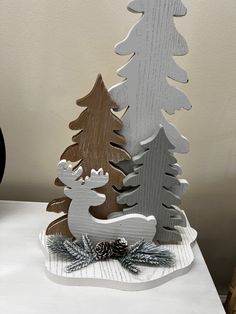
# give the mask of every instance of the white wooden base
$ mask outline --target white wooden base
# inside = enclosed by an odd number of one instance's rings
[[[83,269],[72,273],[66,273],[64,270],[66,265],[69,263],[60,258],[60,259],[55,255],[49,255],[46,246],[47,237],[43,231],[40,235],[40,242],[46,257],[46,273],[49,278],[55,282],[66,285],[87,286],[105,287],[110,288],[133,291],[149,289],[157,286],[189,271],[194,259],[192,248],[197,236],[197,233],[189,224],[186,228],[182,227],[177,227],[180,231],[183,239],[182,243],[177,245],[162,245],[162,247],[170,250],[176,254],[176,265],[170,268],[156,267],[144,267],[140,266],[141,272],[137,276],[130,273],[121,266],[118,261],[112,260],[94,263]]]

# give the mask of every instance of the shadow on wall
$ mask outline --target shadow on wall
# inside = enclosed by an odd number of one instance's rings
[[[0,199],[3,200],[24,201],[33,202],[37,201],[38,202],[48,202],[53,199],[59,197],[63,197],[64,195],[63,191],[63,187],[62,187],[58,189],[58,187],[54,186],[53,179],[52,182],[49,182],[49,186],[47,186],[41,183],[35,182],[36,183],[28,182],[29,183],[24,182],[20,186],[19,183],[14,183],[8,182],[4,184],[0,187]]]
[[[233,270],[236,265],[236,204],[236,199],[235,186],[236,178],[232,178],[231,185],[228,179],[226,184],[223,180],[219,180],[213,184],[207,184],[195,187],[192,183],[191,188],[185,196],[181,207],[186,210],[186,212],[191,224],[198,232],[198,241],[204,257],[208,266],[213,279],[219,293],[223,294],[227,293],[229,283],[232,276]],[[229,186],[233,187],[230,190]]]

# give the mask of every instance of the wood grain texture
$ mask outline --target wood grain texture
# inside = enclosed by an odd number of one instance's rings
[[[65,197],[60,197],[62,198],[55,199],[50,202],[49,203],[47,207],[47,211],[52,211],[58,213],[66,213],[66,214],[60,217],[49,224],[46,230],[46,234],[49,235],[55,234],[59,233],[67,237],[71,237],[72,236],[69,230],[67,218],[68,218],[68,215],[67,215],[71,200],[69,198]]]
[[[49,211],[57,213],[68,213],[68,209],[70,204],[70,199],[69,199],[65,197],[60,197],[62,198],[53,199],[55,200],[50,201],[47,207],[47,211]]]
[[[69,238],[74,238],[74,237],[70,231],[68,224],[68,214],[64,215],[51,222],[48,226],[46,230],[46,235],[61,234],[66,237]]]
[[[98,191],[106,195],[106,202],[98,208],[91,208],[92,215],[97,218],[104,219],[113,211],[118,211],[123,209],[116,201],[116,197],[120,194],[116,191],[122,188],[122,181],[125,175],[115,164],[123,160],[129,160],[130,156],[121,146],[125,144],[125,138],[117,133],[123,125],[120,119],[112,113],[112,110],[117,110],[118,106],[111,98],[105,86],[101,75],[98,75],[97,79],[93,88],[89,94],[81,99],[77,100],[77,105],[81,107],[85,107],[85,110],[80,114],[78,118],[70,123],[71,130],[80,130],[72,139],[75,143],[67,148],[62,154],[61,159],[65,159],[77,163],[82,166],[85,176],[90,174],[91,169],[95,169],[102,168],[109,173],[110,178],[109,183]],[[57,210],[58,201],[54,201]],[[55,183],[60,184],[59,179]],[[49,205],[48,211],[52,210]]]
[[[175,151],[180,153],[187,152],[189,148],[188,140],[179,133],[175,127],[165,119],[161,110],[165,111],[169,114],[174,114],[176,110],[185,109],[190,109],[191,105],[185,95],[179,90],[170,85],[167,81],[166,77],[185,84],[188,80],[186,72],[177,65],[172,56],[180,56],[186,54],[188,50],[186,42],[182,36],[177,32],[174,22],[174,16],[184,16],[186,13],[186,9],[180,0],[133,0],[128,5],[128,10],[134,13],[143,13],[138,21],[131,29],[125,39],[116,45],[115,52],[120,55],[128,55],[133,54],[128,63],[118,70],[118,75],[125,78],[124,81],[110,88],[109,92],[113,99],[119,104],[120,108],[129,107],[123,119],[124,127],[121,132],[126,136],[127,142],[126,148],[132,155],[137,154],[140,149],[139,142],[149,137],[162,125],[170,141],[175,147]]]
[[[104,173],[102,169],[97,170],[99,171],[91,170],[90,177],[86,176],[83,180],[81,176],[83,171],[81,165],[74,171],[71,163],[61,160],[58,165],[58,177],[66,186],[64,189],[65,194],[72,200],[68,212],[68,224],[70,232],[76,239],[80,240],[83,234],[88,234],[91,239],[96,243],[100,241],[109,241],[114,240],[120,237],[125,237],[127,241],[131,244],[143,238],[147,241],[152,241],[156,231],[156,219],[152,216],[146,217],[139,214],[132,214],[112,219],[104,220],[94,218],[89,212],[89,208],[92,206],[98,206],[105,202],[105,195],[92,190],[103,186],[109,181],[109,177],[108,173]]]
[[[80,130],[72,139],[75,143],[67,148],[62,154],[61,159],[65,159],[77,163],[82,166],[85,176],[90,174],[91,169],[97,169],[101,167],[106,171],[108,171],[110,179],[107,185],[97,190],[106,195],[106,200],[101,206],[95,207],[91,207],[90,211],[93,216],[100,219],[106,219],[109,214],[114,211],[120,211],[124,208],[115,201],[119,194],[118,190],[122,188],[122,182],[125,175],[123,171],[119,169],[116,165],[119,161],[130,159],[130,155],[121,147],[125,144],[125,138],[117,133],[121,128],[123,124],[119,118],[111,112],[119,107],[111,98],[103,82],[101,75],[98,75],[97,79],[93,88],[89,94],[81,99],[77,100],[77,105],[86,108],[76,120],[70,123],[71,130]],[[66,197],[52,200],[47,207],[47,211],[60,212],[67,213],[70,205],[70,200]],[[64,232],[65,222],[61,223],[62,233]],[[63,185],[58,178],[55,185]],[[57,221],[57,225],[56,229],[60,228]],[[52,233],[54,228],[50,228]],[[49,230],[48,228],[47,235]]]
[[[174,147],[167,138],[163,126],[159,131],[145,141],[141,142],[142,152],[132,158],[134,163],[134,171],[126,176],[124,180],[124,186],[128,188],[132,187],[119,195],[118,200],[119,203],[129,205],[124,210],[124,214],[139,213],[146,216],[151,215],[155,216],[157,222],[154,240],[164,243],[176,243],[181,240],[181,235],[175,227],[176,225],[186,226],[186,221],[182,210],[178,206],[181,200],[180,197],[186,183],[179,181],[177,177],[179,170],[175,167],[176,163],[176,159],[171,151]],[[177,190],[177,194],[173,193]]]
[[[74,162],[78,162],[83,168],[83,172],[85,176],[90,174],[91,169],[96,169],[103,168],[103,170],[109,173],[109,183],[97,191],[106,194],[106,202],[99,207],[90,209],[93,216],[102,219],[106,219],[110,212],[123,209],[116,203],[116,198],[118,194],[117,190],[121,189],[122,185],[122,181],[125,175],[115,164],[123,160],[129,160],[130,156],[125,150],[121,148],[125,143],[125,138],[117,133],[123,126],[122,121],[113,114],[111,110],[117,110],[118,106],[111,98],[105,86],[101,75],[99,75],[91,92],[86,96],[77,101],[77,105],[86,108],[75,121],[70,122],[70,129],[80,131],[72,138],[75,143],[67,148],[62,155],[60,159],[65,159]]]
[[[141,273],[137,276],[130,273],[122,267],[118,262],[114,260],[98,262],[78,271],[70,273],[64,272],[65,268],[69,263],[55,255],[49,255],[46,247],[47,237],[43,231],[40,235],[40,243],[46,258],[46,273],[49,278],[55,282],[68,285],[89,286],[104,287],[125,290],[143,290],[153,288],[189,271],[193,262],[194,258],[191,245],[193,245],[197,235],[196,231],[189,226],[189,223],[186,228],[177,227],[182,236],[182,242],[177,245],[161,245],[162,248],[168,249],[174,253],[176,257],[176,262],[175,266],[170,268],[141,267]]]
[[[185,179],[178,179],[179,183],[179,184],[174,186],[170,188],[172,192],[180,197],[182,197],[183,194],[185,194],[189,187],[189,184],[187,180]]]

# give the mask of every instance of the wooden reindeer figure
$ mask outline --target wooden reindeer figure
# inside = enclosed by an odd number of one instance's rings
[[[146,217],[140,214],[131,214],[107,220],[98,219],[92,216],[89,211],[89,206],[98,206],[104,203],[106,199],[105,195],[92,190],[103,186],[108,182],[109,178],[108,172],[104,174],[102,167],[97,171],[92,169],[91,172],[90,177],[86,176],[85,179],[81,178],[83,170],[81,166],[74,170],[70,162],[66,162],[66,160],[61,160],[58,165],[58,177],[65,185],[64,194],[72,200],[68,212],[68,225],[71,232],[75,238],[79,240],[83,234],[88,234],[94,242],[115,240],[120,237],[123,237],[131,244],[141,239],[148,241],[152,241],[156,231],[156,220],[154,216],[150,216]]]

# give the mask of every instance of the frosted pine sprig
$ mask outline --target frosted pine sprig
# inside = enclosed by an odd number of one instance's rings
[[[128,247],[126,240],[122,238],[111,242],[100,242],[94,245],[87,235],[83,235],[81,241],[75,240],[73,241],[68,239],[61,235],[57,234],[58,235],[52,235],[48,237],[47,244],[49,254],[56,254],[71,261],[72,261],[64,270],[69,273],[85,267],[94,262],[105,260],[110,258],[118,260],[123,267],[134,274],[138,274],[141,270],[136,266],[141,265],[157,267],[170,267],[174,265],[175,261],[175,257],[173,253],[154,244],[154,243],[141,240]],[[121,243],[126,242],[126,249],[121,251]],[[116,253],[120,251],[120,255]]]
[[[96,261],[95,249],[91,241],[87,235],[82,235],[82,241],[75,240],[75,241],[70,240],[61,235],[58,234],[54,235],[50,235],[47,240],[47,245],[49,254],[57,254],[62,257],[64,257],[69,260],[74,261],[66,267],[65,271],[69,273],[83,268]]]
[[[83,249],[78,245],[76,244],[71,241],[67,240],[65,240],[64,245],[69,253],[76,258],[80,258],[78,257],[83,256],[85,258],[89,257],[89,255],[90,253],[85,250],[87,249]]]
[[[57,254],[64,257],[65,258],[71,260],[71,259],[73,260],[74,258],[68,251],[65,246],[64,243],[66,239],[65,237],[60,234],[56,234],[54,235],[50,235],[47,239],[47,247],[50,255],[51,254]]]
[[[169,267],[174,265],[174,261],[172,257],[168,255],[169,256],[157,256],[153,257],[152,255],[142,254],[138,253],[138,254],[129,257],[129,260],[134,263],[137,264],[156,265],[160,266]]]
[[[66,272],[70,273],[74,271],[80,270],[80,269],[85,267],[92,263],[94,261],[89,259],[85,260],[87,259],[83,259],[81,260],[76,260],[70,264],[66,267]]]
[[[138,274],[140,270],[135,265],[128,257],[123,257],[125,258],[120,258],[119,261],[122,266],[129,271],[134,274]]]
[[[139,241],[130,246],[129,251],[130,254],[133,254],[140,249],[140,246],[141,248],[144,244],[145,242],[143,239]]]
[[[86,235],[82,235],[82,239],[83,245],[86,251],[93,255],[96,255],[95,249],[93,245],[91,240],[89,238],[87,234]]]

